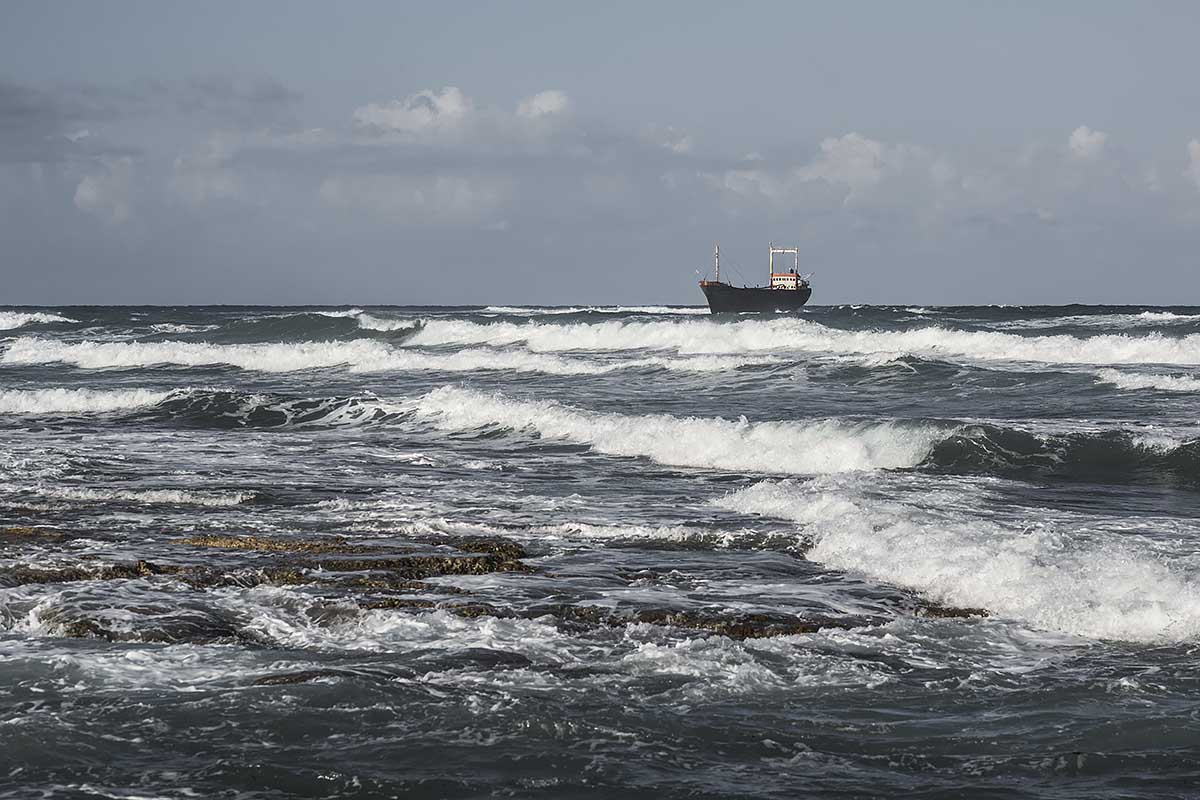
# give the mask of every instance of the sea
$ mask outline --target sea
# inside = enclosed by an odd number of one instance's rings
[[[811,306],[798,315],[713,316],[701,307],[5,307],[0,310],[0,796],[7,798],[1182,798],[1200,793],[1200,307]]]

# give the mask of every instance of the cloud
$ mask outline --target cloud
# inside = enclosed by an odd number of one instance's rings
[[[692,152],[694,143],[693,138],[689,133],[670,126],[651,126],[646,131],[645,135],[646,139],[655,145],[680,155],[685,155]]]
[[[478,224],[501,207],[508,190],[502,180],[456,175],[336,175],[324,179],[319,190],[320,198],[330,206],[351,210],[365,210],[399,224],[412,225]]]
[[[149,100],[156,103],[163,99],[171,99],[181,112],[215,118],[223,123],[252,128],[266,124],[287,124],[303,96],[279,81],[271,78],[216,74],[199,76],[177,83],[151,83],[146,92]]]
[[[86,115],[85,110],[62,95],[15,83],[0,81],[0,162],[61,162],[77,149],[77,145],[84,137],[72,139]]]
[[[214,201],[238,197],[242,192],[242,181],[237,172],[228,166],[229,146],[223,137],[213,136],[206,145],[193,153],[179,156],[174,160],[168,186],[176,197],[193,206],[199,206]]]
[[[838,137],[827,137],[820,143],[818,154],[806,163],[772,163],[757,154],[742,159],[742,163],[717,175],[706,175],[708,184],[735,195],[758,197],[776,205],[793,207],[799,204],[822,206],[860,206],[869,200],[888,202],[895,200],[884,191],[900,183],[910,190],[921,184],[921,192],[911,192],[904,202],[910,202],[917,196],[928,196],[927,185],[953,183],[957,175],[949,160],[936,158],[922,148],[901,144],[889,144],[852,132]]]
[[[571,105],[570,99],[564,92],[557,90],[546,90],[521,100],[517,107],[517,116],[529,119],[536,119],[568,112]]]
[[[381,135],[390,133],[417,134],[454,128],[462,125],[472,110],[472,104],[458,87],[448,86],[439,91],[425,89],[408,96],[403,100],[393,100],[387,103],[373,103],[357,108],[353,114],[353,126],[357,132],[374,135]]]
[[[96,216],[108,224],[116,226],[127,222],[131,216],[131,205],[130,201],[133,165],[132,159],[127,157],[103,161],[103,171],[85,175],[78,184],[74,196],[74,205],[81,210]]]
[[[1086,126],[1080,126],[1071,133],[1068,142],[1069,151],[1073,157],[1084,161],[1096,160],[1103,154],[1108,138],[1107,133],[1100,131],[1094,131]]]
[[[797,173],[802,180],[825,180],[832,183],[841,183],[855,189],[877,184],[882,177],[885,166],[885,147],[881,142],[864,137],[854,131],[839,138],[825,138],[820,145],[821,154],[813,163],[800,169]]]
[[[1187,144],[1187,149],[1189,160],[1189,164],[1183,175],[1187,176],[1200,190],[1200,140],[1193,139]]]

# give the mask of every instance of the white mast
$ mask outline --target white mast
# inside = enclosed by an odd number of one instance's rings
[[[719,244],[714,245],[714,255],[715,277],[715,281],[719,283],[720,281],[719,258]]]

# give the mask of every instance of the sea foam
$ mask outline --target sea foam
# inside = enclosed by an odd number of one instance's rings
[[[34,490],[44,496],[61,499],[94,502],[124,501],[142,504],[161,505],[196,505],[210,507],[229,507],[241,504],[255,498],[254,492],[185,490],[181,489],[107,489],[80,487],[57,486],[40,488]]]
[[[632,313],[662,315],[710,315],[709,309],[701,307],[651,306],[597,306],[575,307],[534,307],[488,306],[481,313],[534,316],[551,316],[584,313]]]
[[[102,413],[151,406],[160,402],[168,396],[169,392],[144,389],[108,390],[51,388],[28,390],[0,390],[0,414]]]
[[[643,457],[672,466],[789,474],[809,474],[916,466],[927,457],[935,443],[947,434],[947,429],[929,424],[906,425],[894,422],[848,422],[837,420],[794,422],[757,422],[696,417],[681,418],[663,414],[638,416],[585,411],[546,401],[525,401],[461,388],[440,387],[415,401],[415,411],[443,430],[470,430],[499,426],[589,445],[596,451],[610,455]]]
[[[517,350],[469,349],[448,353],[419,352],[369,340],[224,345],[192,342],[64,342],[29,337],[13,340],[0,358],[0,363],[17,364],[65,363],[88,369],[146,367],[159,365],[202,366],[230,366],[262,372],[285,372],[319,368],[344,367],[356,372],[427,371],[462,372],[497,370],[565,375],[596,375],[626,369],[662,369],[687,372],[710,372],[772,362],[772,358],[744,358],[712,356],[685,358],[654,357],[621,361],[602,361]]]
[[[684,354],[731,354],[755,352],[860,354],[905,353],[933,359],[962,358],[984,361],[1005,361],[1062,364],[1200,364],[1200,334],[1172,338],[1156,332],[1143,335],[1109,334],[1086,337],[1064,335],[1024,336],[999,332],[961,330],[932,326],[899,331],[849,331],[826,326],[807,319],[744,320],[730,323],[701,320],[657,321],[612,321],[570,324],[497,322],[484,324],[458,320],[427,320],[409,342],[422,345],[524,345],[535,352],[608,351],[650,349],[672,350]]]
[[[791,481],[764,481],[715,501],[718,505],[742,513],[754,513],[795,521],[814,544],[806,557],[831,568],[851,571],[917,591],[949,605],[980,608],[1039,627],[1094,638],[1150,642],[1190,640],[1200,636],[1200,585],[1194,577],[1172,569],[1157,558],[1114,539],[1080,536],[1038,524],[1016,528],[951,510],[870,499],[851,481],[820,477],[807,485]],[[963,492],[956,505],[967,509],[978,502]]]
[[[1111,369],[1103,369],[1095,373],[1100,382],[1110,384],[1124,390],[1137,390],[1150,389],[1173,392],[1200,392],[1200,378],[1185,376],[1162,375],[1130,373]]]
[[[0,330],[14,329],[33,324],[41,324],[61,322],[74,323],[76,320],[56,314],[43,312],[22,312],[0,311]]]

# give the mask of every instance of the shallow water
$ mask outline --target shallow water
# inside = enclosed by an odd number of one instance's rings
[[[1200,309],[1132,307],[837,307],[813,307],[794,317],[711,318],[702,308],[9,308],[0,310],[0,791],[15,797],[541,796],[546,797],[1186,797],[1200,786],[1200,703],[1196,695],[1200,624]]]

